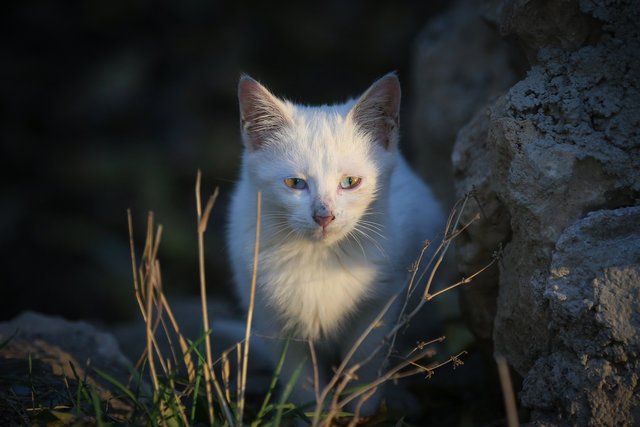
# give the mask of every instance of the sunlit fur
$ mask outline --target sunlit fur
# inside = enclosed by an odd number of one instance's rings
[[[256,194],[262,192],[262,213],[254,328],[260,335],[283,338],[292,330],[294,338],[312,338],[321,352],[339,358],[347,352],[357,337],[393,294],[401,292],[407,283],[407,269],[416,258],[424,240],[433,238],[442,228],[442,214],[430,191],[410,170],[396,147],[397,129],[393,129],[390,145],[386,146],[376,139],[377,133],[361,117],[384,120],[389,118],[376,118],[376,111],[352,113],[358,99],[334,106],[306,107],[276,98],[255,82],[246,78],[241,82],[240,99],[245,149],[240,179],[232,197],[228,235],[228,241],[237,292],[244,307],[248,308],[255,236]],[[380,80],[363,96],[365,108],[376,108],[391,95],[399,106],[399,85],[395,94],[396,77],[391,75]],[[347,176],[358,176],[362,181],[353,189],[340,189],[340,181]],[[303,189],[290,188],[283,180],[292,177],[303,178],[308,185]],[[326,227],[321,227],[313,218],[318,212],[336,216]],[[291,349],[292,357],[305,358],[307,344]],[[332,360],[325,363],[321,378],[330,377]],[[381,338],[388,325],[377,329],[375,336]],[[257,100],[268,113],[254,111]],[[363,351],[369,351],[377,342],[363,344]],[[283,341],[274,338],[275,354]],[[303,378],[310,375],[310,368],[304,367]],[[391,323],[395,312],[392,308],[389,317]]]

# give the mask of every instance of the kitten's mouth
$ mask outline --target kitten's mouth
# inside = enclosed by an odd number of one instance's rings
[[[312,239],[326,243],[331,243],[339,239],[341,235],[338,229],[334,226],[328,226],[326,227],[317,227],[312,231],[311,235]]]
[[[332,234],[330,230],[327,229],[327,227],[318,227],[313,231],[312,235],[316,238],[320,240],[324,240],[325,239],[331,234]]]

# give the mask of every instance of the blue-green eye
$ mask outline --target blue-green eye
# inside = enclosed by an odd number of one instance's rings
[[[361,180],[361,178],[360,177],[352,176],[348,176],[341,179],[340,184],[340,188],[345,189],[352,189],[356,187],[360,184]]]
[[[308,186],[307,185],[306,181],[300,178],[286,178],[284,181],[287,186],[293,189],[297,189],[300,190],[304,189]]]

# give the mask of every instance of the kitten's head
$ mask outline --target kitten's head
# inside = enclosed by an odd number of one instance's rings
[[[357,100],[340,105],[315,107],[300,106],[277,98],[256,81],[246,76],[241,78],[238,91],[240,105],[242,138],[245,146],[244,167],[246,176],[254,187],[263,193],[263,220],[285,233],[291,233],[301,237],[330,244],[339,241],[351,233],[378,234],[380,225],[369,222],[362,217],[378,214],[375,201],[385,197],[390,175],[394,165],[398,131],[400,96],[399,82],[394,74],[390,74],[377,81]]]

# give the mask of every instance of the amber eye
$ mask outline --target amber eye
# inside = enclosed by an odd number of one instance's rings
[[[306,181],[300,178],[288,178],[284,179],[284,181],[287,186],[293,189],[297,189],[300,190],[304,189],[308,186],[307,185]]]
[[[361,180],[361,178],[360,177],[352,176],[348,176],[341,179],[340,184],[340,188],[345,189],[352,189],[356,187],[360,184]]]

